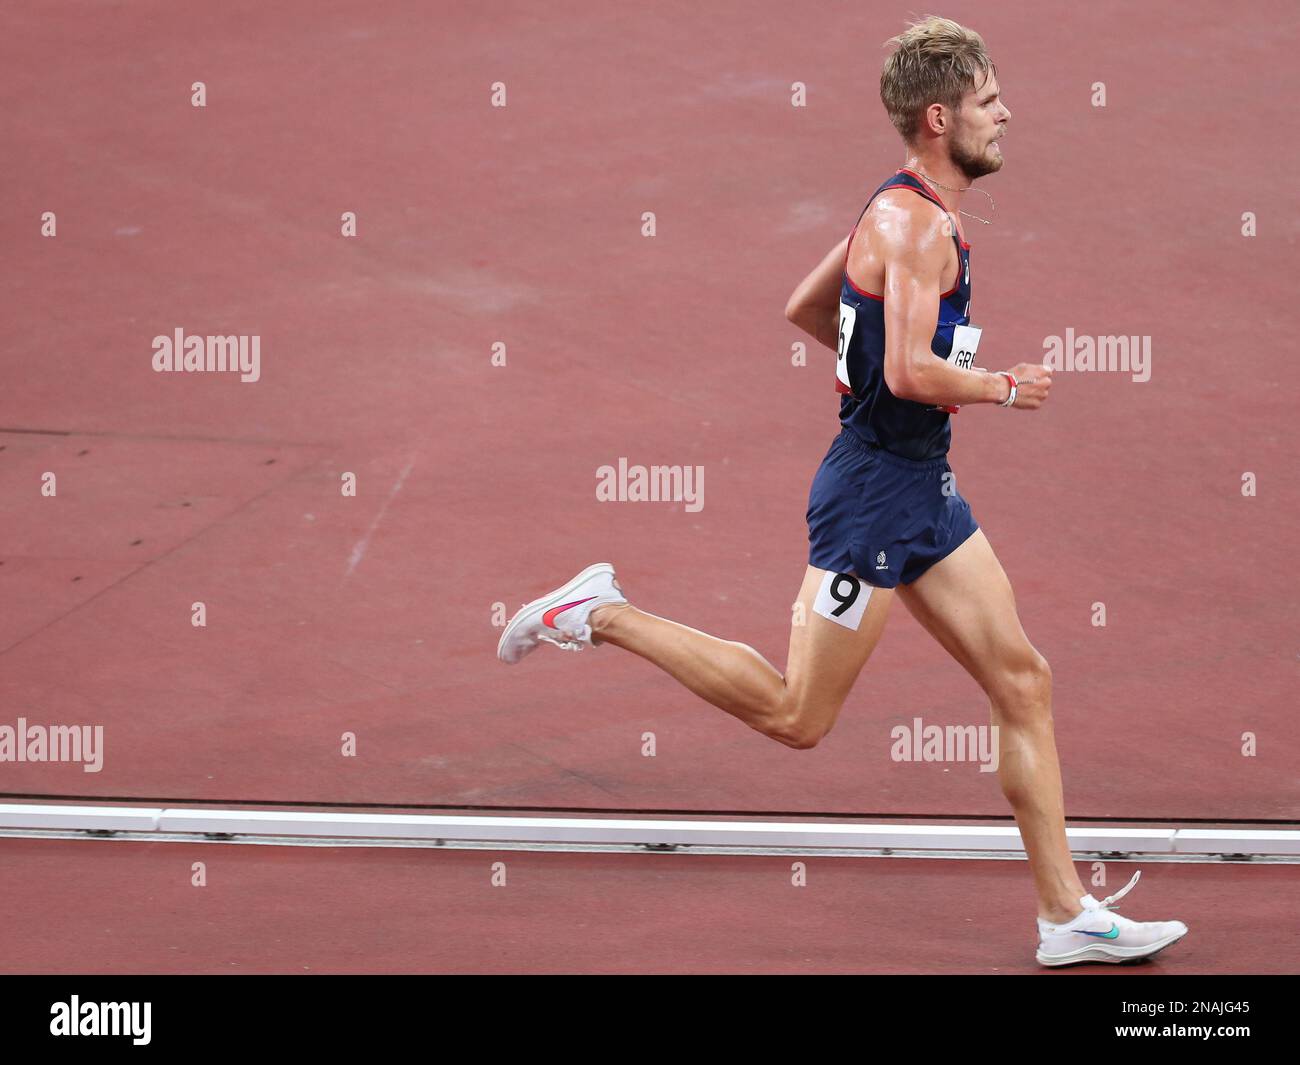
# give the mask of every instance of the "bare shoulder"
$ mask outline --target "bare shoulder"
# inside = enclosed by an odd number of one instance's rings
[[[952,237],[952,223],[947,213],[927,199],[905,189],[888,189],[876,197],[863,220],[863,227],[872,234],[872,241],[881,252],[889,257],[946,259]]]

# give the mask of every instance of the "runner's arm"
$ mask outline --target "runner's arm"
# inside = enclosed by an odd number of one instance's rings
[[[885,338],[884,378],[887,386],[896,397],[937,406],[1004,402],[1011,386],[1004,376],[956,367],[935,356],[930,347],[939,313],[939,302],[953,238],[944,218],[935,212],[932,205],[917,198],[917,202],[881,214],[876,223],[875,236],[885,262],[884,300]]]
[[[842,281],[842,273],[849,240],[847,236],[826,255],[822,261],[796,288],[788,300],[785,315],[790,322],[811,335],[819,342],[833,351],[837,351],[839,320],[839,303]]]

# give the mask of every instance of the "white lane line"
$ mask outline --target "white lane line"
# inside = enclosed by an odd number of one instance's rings
[[[389,505],[401,489],[414,464],[416,456],[412,455],[391,490],[363,537],[355,544],[350,554],[346,571],[344,577],[345,581],[351,575],[364,556],[370,541]]]

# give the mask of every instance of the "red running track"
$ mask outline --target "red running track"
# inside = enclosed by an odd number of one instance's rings
[[[286,847],[8,839],[0,842],[0,887],[10,919],[26,927],[5,946],[4,972],[167,973],[1037,973],[1033,893],[1024,862],[805,857],[806,887],[794,887],[791,858]],[[1146,863],[1129,913],[1178,917],[1190,926],[1185,940],[1141,966],[1087,965],[1059,971],[1134,975],[1293,972],[1298,935],[1293,916],[1295,866],[1169,865]],[[1105,866],[1111,891],[1122,885],[1137,867],[1117,862]],[[204,862],[205,887],[191,886],[193,862]],[[504,887],[492,885],[495,863],[504,863]]]
[[[804,271],[841,236],[899,151],[873,97],[874,55],[896,19],[830,8],[820,19],[777,3],[754,9],[743,36],[692,4],[614,15],[594,5],[560,4],[543,19],[526,3],[425,15],[420,4],[225,5],[204,11],[159,4],[9,10],[0,60],[25,102],[0,118],[20,171],[1,222],[6,251],[0,541],[0,706],[38,720],[103,722],[109,747],[104,770],[5,765],[3,791],[22,793],[627,808],[1006,813],[991,779],[891,763],[888,732],[898,722],[980,723],[987,708],[969,679],[899,610],[832,738],[817,752],[793,754],[708,709],[645,664],[598,652],[578,661],[548,653],[509,673],[494,660],[493,603],[515,606],[597,558],[611,558],[643,606],[752,644],[780,664],[804,561],[808,481],[836,428],[829,352],[792,367],[783,300]],[[1297,819],[1295,479],[1285,432],[1295,385],[1275,347],[1289,332],[1296,223],[1286,184],[1298,147],[1282,140],[1267,171],[1238,164],[1273,135],[1298,16],[1292,5],[1263,4],[1253,16],[1278,32],[1242,35],[1231,9],[1101,3],[1057,21],[1008,6],[978,12],[1013,110],[1005,171],[990,180],[999,222],[974,235],[975,314],[1008,364],[1032,356],[1052,333],[1151,334],[1152,378],[1064,373],[1043,416],[974,409],[956,419],[955,470],[1016,586],[1027,630],[1053,663],[1069,808],[1074,817]],[[185,331],[262,335],[258,383],[152,372],[152,337]],[[595,468],[618,459],[704,465],[705,507],[596,502]],[[339,758],[341,732],[358,733],[360,759]],[[488,85],[504,78],[509,106],[488,108]],[[809,107],[789,106],[791,80],[807,81]],[[339,236],[343,210],[358,212],[359,237]],[[36,219],[56,210],[58,237],[41,238]],[[640,237],[640,212],[652,208],[660,235]],[[644,731],[659,735],[659,758],[639,756]],[[208,107],[189,106],[193,81],[208,83]],[[39,495],[43,472],[58,474],[58,498]],[[1091,107],[1090,84],[1107,83],[1108,107]],[[1259,236],[1240,236],[1245,209],[1257,212]],[[341,472],[358,475],[358,496],[340,496]],[[207,629],[189,625],[194,601],[207,604]],[[1258,475],[1258,496],[1241,496],[1242,471]],[[495,340],[508,344],[505,368],[489,361]],[[1258,736],[1258,756],[1241,757],[1244,732]],[[1201,100],[1177,129],[1164,116]]]
[[[987,708],[969,679],[899,610],[831,739],[813,752],[791,753],[702,705],[652,668],[613,653],[541,654],[509,673],[494,660],[494,614],[607,557],[641,606],[751,644],[780,665],[805,554],[805,493],[837,424],[829,352],[792,366],[797,334],[780,313],[793,284],[847,231],[869,192],[901,159],[874,95],[879,48],[903,16],[849,5],[663,4],[635,12],[576,2],[439,10],[413,2],[178,5],[50,3],[1,15],[0,64],[14,106],[0,110],[6,153],[0,414],[0,705],[5,720],[104,725],[105,767],[0,764],[0,790],[9,795],[651,810],[1006,815],[995,781],[969,768],[893,763],[888,732],[898,723],[981,723]],[[988,38],[1013,117],[1005,171],[989,181],[998,221],[974,234],[975,317],[1003,364],[1037,356],[1054,334],[1151,336],[1151,380],[1115,373],[1060,373],[1050,409],[1033,417],[976,409],[958,416],[953,460],[961,485],[1014,581],[1027,631],[1052,662],[1068,810],[1074,818],[1295,822],[1300,816],[1295,729],[1297,488],[1287,430],[1296,392],[1283,347],[1294,333],[1295,140],[1276,136],[1296,86],[1296,8],[1276,0],[1253,6],[1247,33],[1233,7],[1105,2],[956,9]],[[152,372],[152,338],[176,330],[261,337],[261,380]],[[706,505],[598,503],[596,468],[619,461],[704,466]],[[808,107],[790,107],[792,82],[806,83]],[[507,84],[508,107],[488,106],[495,81]],[[340,757],[342,733],[357,735],[357,758]],[[57,237],[39,235],[43,211],[57,215]],[[345,211],[357,212],[357,237],[339,234]],[[657,236],[641,236],[642,212],[656,212]],[[190,625],[192,603],[206,604],[207,628]],[[207,107],[190,106],[194,82],[207,85]],[[656,733],[658,757],[642,757],[643,733]],[[57,474],[57,497],[39,494],[44,473]]]

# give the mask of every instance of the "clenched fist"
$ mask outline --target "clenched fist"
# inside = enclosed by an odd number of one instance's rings
[[[1051,384],[1051,372],[1046,366],[1039,364],[1018,364],[1008,371],[1017,380],[1017,396],[1013,406],[1017,409],[1037,410],[1047,400]]]

